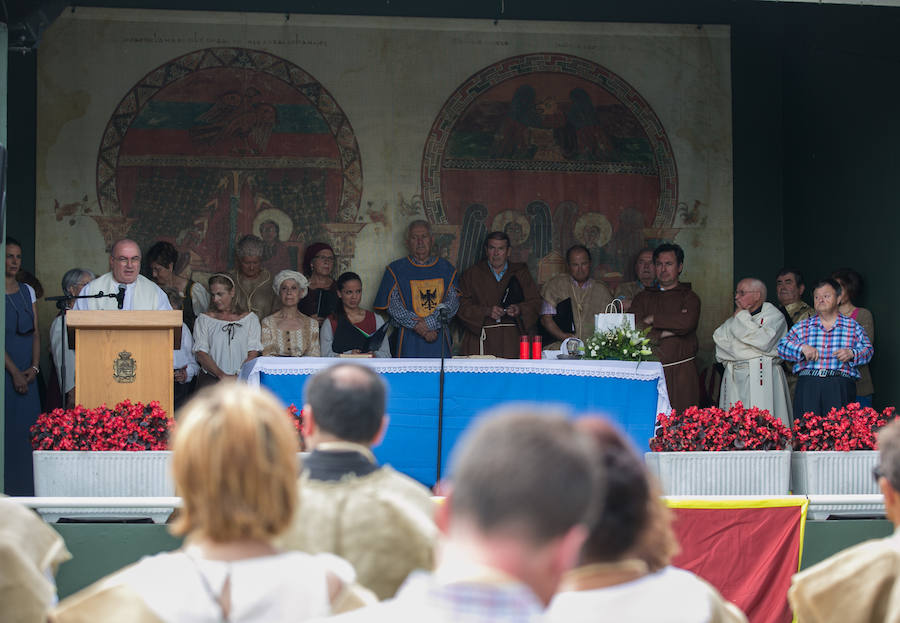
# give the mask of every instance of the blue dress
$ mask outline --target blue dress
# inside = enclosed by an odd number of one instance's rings
[[[8,495],[30,496],[34,494],[33,471],[30,437],[30,427],[35,423],[40,411],[40,404],[36,380],[32,380],[25,395],[15,392],[11,374],[7,371],[5,375],[5,490]],[[33,291],[29,286],[21,284],[18,292],[6,295],[6,352],[19,370],[24,371],[31,367],[34,328],[35,328],[32,303]]]

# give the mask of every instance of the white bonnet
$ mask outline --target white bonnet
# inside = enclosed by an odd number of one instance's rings
[[[280,292],[280,288],[283,282],[287,280],[294,280],[298,285],[301,292],[299,297],[303,298],[308,293],[308,280],[304,275],[299,272],[291,270],[283,270],[278,272],[273,279],[273,289],[277,296]]]

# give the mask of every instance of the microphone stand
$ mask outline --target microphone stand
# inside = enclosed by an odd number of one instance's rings
[[[440,307],[438,315],[440,326],[441,356],[439,378],[439,398],[437,440],[436,484],[440,481],[442,466],[442,438],[444,399],[445,376],[445,328],[448,322],[446,307]]]
[[[105,298],[117,298],[117,293],[107,294],[101,291],[96,294],[92,295],[77,296],[69,294],[63,294],[62,296],[44,297],[44,301],[55,301],[57,307],[60,311],[61,318],[60,329],[60,343],[63,347],[60,365],[61,371],[61,376],[58,380],[64,408],[67,401],[65,388],[66,370],[66,352],[68,349],[68,345],[66,337],[66,313],[69,308],[69,302],[76,299]]]

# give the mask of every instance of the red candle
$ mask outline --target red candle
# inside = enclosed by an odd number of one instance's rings
[[[539,335],[534,335],[532,343],[532,359],[538,360],[542,359],[542,337]]]
[[[530,359],[530,348],[529,337],[526,335],[522,335],[520,338],[520,359]]]

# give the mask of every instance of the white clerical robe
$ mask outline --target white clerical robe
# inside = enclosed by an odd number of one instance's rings
[[[791,423],[791,408],[789,390],[777,351],[777,344],[787,331],[787,326],[784,316],[776,307],[766,302],[757,314],[742,310],[719,326],[712,336],[716,345],[716,359],[725,366],[720,393],[719,406],[725,410],[740,400],[746,408],[753,406],[767,410],[789,427]]]
[[[80,293],[82,295],[92,295],[100,292],[116,294],[120,285],[125,285],[126,291],[122,309],[127,310],[172,310],[167,295],[155,283],[139,274],[134,283],[120,284],[112,277],[112,273],[107,273],[86,284]],[[117,310],[117,300],[113,298],[106,298],[92,299],[78,298],[73,309],[80,310]]]

